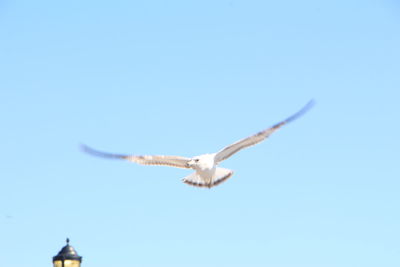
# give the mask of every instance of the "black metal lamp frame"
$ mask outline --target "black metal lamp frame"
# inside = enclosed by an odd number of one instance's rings
[[[66,239],[67,245],[63,247],[59,253],[57,255],[53,257],[53,262],[57,261],[61,261],[62,263],[62,267],[65,267],[65,260],[72,260],[79,261],[81,264],[82,260],[82,257],[78,255],[74,249],[74,248],[69,245],[69,238]]]

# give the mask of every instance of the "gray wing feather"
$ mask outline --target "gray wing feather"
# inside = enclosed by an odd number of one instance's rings
[[[153,155],[125,155],[108,153],[99,151],[91,148],[85,145],[82,145],[82,150],[92,155],[101,157],[106,158],[117,159],[121,159],[133,162],[144,165],[162,165],[180,168],[188,168],[187,163],[190,159],[185,157],[175,156]]]
[[[293,115],[283,121],[280,122],[271,127],[264,130],[256,134],[238,141],[224,148],[216,153],[215,160],[216,162],[220,162],[228,158],[239,151],[243,149],[257,144],[264,140],[268,137],[274,132],[280,128],[284,125],[296,119],[301,116],[307,111],[314,105],[314,101],[312,100],[306,104],[302,109]]]

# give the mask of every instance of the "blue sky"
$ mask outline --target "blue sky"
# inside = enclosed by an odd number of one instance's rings
[[[400,240],[399,102],[400,74],[400,4],[393,0],[335,1],[207,1],[16,1],[2,0],[0,4],[0,134],[2,152],[0,156],[0,254],[2,265],[10,267],[34,267],[51,266],[51,259],[63,245],[66,237],[83,257],[83,266],[204,267],[244,266],[309,267],[400,266]],[[104,151],[141,154],[165,154],[189,156],[216,151],[231,143],[272,125],[297,111],[313,97],[318,104],[302,118],[283,128],[262,144],[242,151],[221,165],[236,172],[226,183],[209,190],[190,187],[179,181],[190,171],[164,167],[150,167],[91,157],[79,151],[78,144],[82,142]]]

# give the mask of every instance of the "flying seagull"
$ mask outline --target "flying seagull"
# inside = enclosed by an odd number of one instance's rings
[[[311,99],[303,108],[293,115],[271,127],[257,133],[251,136],[238,141],[230,145],[215,153],[201,155],[190,158],[178,156],[152,155],[125,155],[108,153],[95,150],[85,145],[82,145],[82,150],[95,156],[114,159],[121,159],[145,165],[164,165],[179,168],[194,169],[195,172],[182,179],[183,182],[189,185],[197,187],[205,187],[210,188],[220,184],[232,176],[233,171],[228,169],[218,167],[219,163],[227,159],[237,152],[245,148],[258,144],[284,125],[296,119],[302,115],[312,107],[314,103]]]

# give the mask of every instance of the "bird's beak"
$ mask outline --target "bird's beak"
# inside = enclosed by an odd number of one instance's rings
[[[191,160],[187,162],[186,165],[188,167],[192,167],[193,162],[191,161],[193,160]]]

